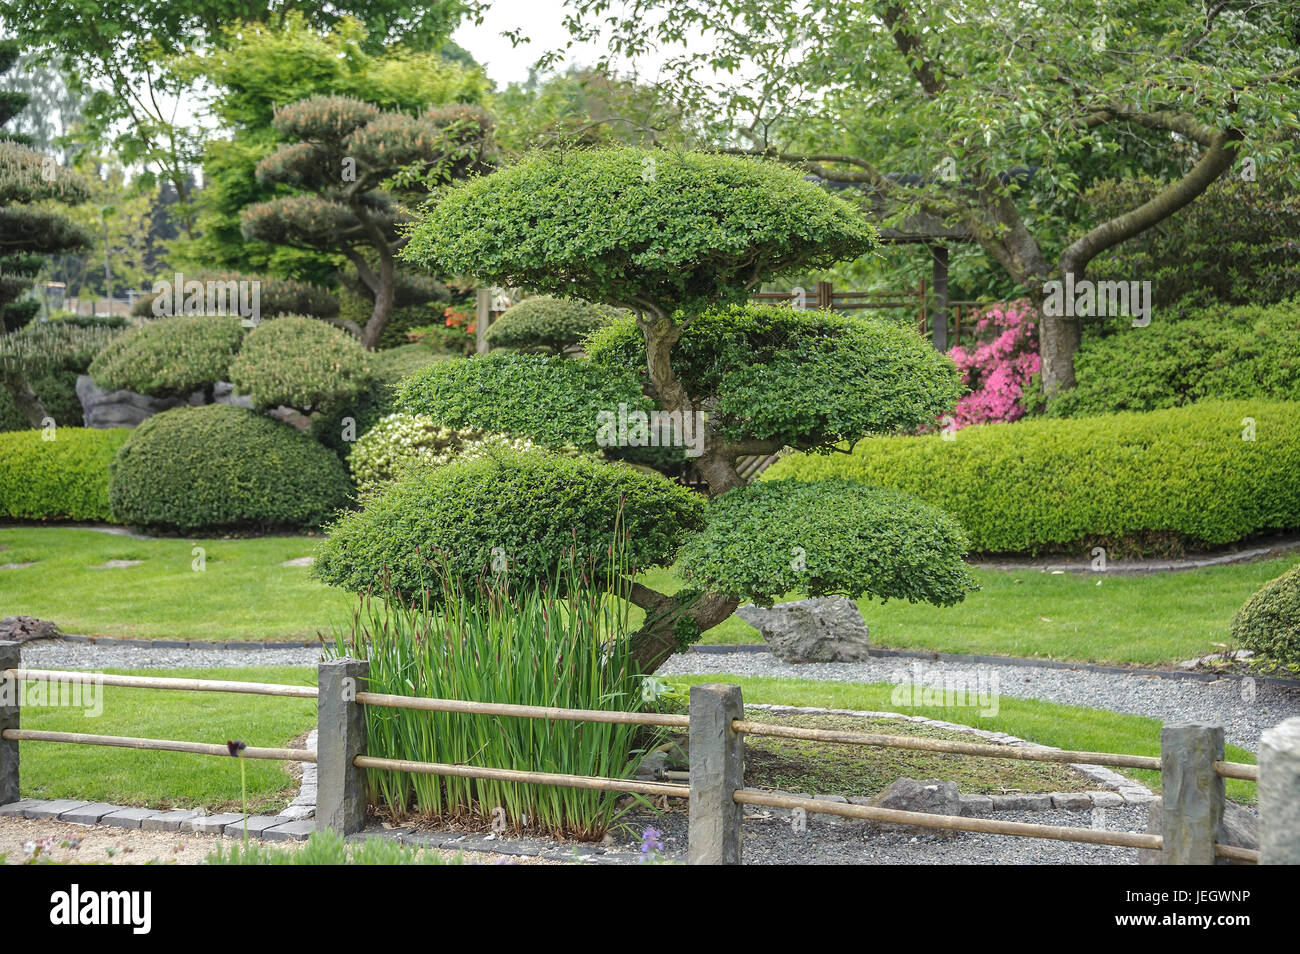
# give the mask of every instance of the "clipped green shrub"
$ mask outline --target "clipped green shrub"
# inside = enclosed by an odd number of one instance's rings
[[[1182,319],[1162,319],[1159,311],[1148,327],[1124,329],[1107,337],[1086,339],[1075,360],[1077,386],[1050,399],[1046,407],[1049,416],[1072,417],[1128,410],[1151,410],[1179,406],[1206,399],[1256,399],[1300,401],[1300,353],[1294,345],[1300,338],[1300,297],[1279,304],[1201,309]]]
[[[950,516],[899,492],[841,480],[823,481],[773,480],[734,490],[710,502],[707,530],[691,539],[682,549],[677,568],[687,581],[706,591],[725,592],[766,606],[790,591],[815,597],[836,594],[856,598],[863,596],[953,605],[978,586],[963,559],[967,546],[965,535]]]
[[[347,462],[359,495],[364,496],[372,493],[413,467],[437,467],[462,457],[480,456],[494,449],[509,448],[522,451],[532,449],[531,443],[524,439],[463,429],[451,429],[419,414],[395,413],[384,417],[357,439],[348,456]]]
[[[149,418],[131,433],[110,467],[109,496],[114,515],[119,521],[144,528],[185,532],[226,529],[312,528],[320,525],[349,503],[352,486],[337,456],[294,428],[243,408],[225,405],[176,408]]]
[[[776,440],[800,448],[820,447],[866,433],[919,428],[952,409],[961,391],[959,375],[952,361],[937,352],[911,330],[872,319],[770,305],[744,305],[698,315],[685,330],[673,351],[672,367],[682,384],[696,398],[714,397],[713,413],[726,439]],[[592,364],[613,374],[639,369],[639,380],[647,376],[644,338],[631,316],[610,321],[588,339],[586,346]]]
[[[245,337],[239,353],[230,364],[229,379],[239,393],[250,395],[256,407],[266,409],[285,405],[306,412],[346,404],[368,387],[372,373],[367,354],[356,340],[344,331],[311,318],[288,316],[260,324]]]
[[[496,284],[609,303],[650,302],[665,311],[700,311],[719,302],[739,302],[747,298],[754,276],[774,275],[796,265],[814,270],[855,258],[875,245],[876,230],[850,204],[805,179],[800,171],[775,161],[717,154],[617,147],[535,154],[490,175],[455,184],[417,222],[402,256],[444,274],[471,275]]]
[[[580,342],[615,313],[623,313],[621,309],[614,309],[574,299],[566,299],[543,295],[526,299],[509,308],[488,328],[487,337],[492,346],[523,350],[535,350],[558,353]]]
[[[387,576],[395,590],[410,594],[435,583],[428,561],[434,553],[441,553],[448,572],[470,585],[497,560],[504,559],[511,573],[525,580],[551,576],[560,556],[573,549],[578,562],[596,560],[607,551],[620,518],[630,537],[629,559],[638,569],[670,564],[688,534],[703,529],[705,504],[699,496],[667,479],[621,466],[539,452],[491,451],[483,456],[435,468],[411,470],[367,502],[364,510],[344,515],[329,528],[329,539],[319,548],[313,572],[321,581],[355,591],[369,590]]]
[[[1290,570],[1266,584],[1250,597],[1234,616],[1231,631],[1233,640],[1273,662],[1288,666],[1300,666],[1300,563]]]
[[[54,432],[54,440],[43,440],[45,431],[32,429],[0,434],[0,519],[106,521],[113,519],[109,498],[109,467],[130,432],[126,429],[88,429],[59,426]]]
[[[129,330],[103,349],[89,366],[89,374],[98,386],[111,390],[123,389],[158,397],[179,396],[210,387],[214,382],[228,380],[229,368],[246,332],[240,318],[231,316],[165,317]]]
[[[505,353],[439,362],[405,379],[397,389],[397,409],[423,415],[449,427],[516,434],[551,448],[573,447],[596,450],[598,417],[601,412],[617,413],[620,402],[631,409],[649,410],[652,406],[642,395],[640,386],[633,373],[598,367],[587,361],[517,353]]]
[[[204,283],[204,301],[200,310],[207,311],[206,282],[221,284],[223,294],[231,290],[230,282],[256,282],[259,316],[264,319],[284,315],[307,315],[323,319],[338,316],[340,309],[338,299],[328,290],[312,284],[289,279],[267,278],[236,272],[213,272],[204,271],[183,276],[184,280]],[[165,313],[159,316],[153,306],[158,294],[152,293],[140,297],[133,306],[132,314],[139,317],[163,317],[172,310],[174,293],[170,289],[158,308]],[[225,299],[228,315],[234,310],[227,302],[238,301],[237,297]],[[218,303],[214,290],[214,306]]]
[[[841,478],[903,490],[953,515],[968,534],[973,550],[988,553],[1032,553],[1059,551],[1098,544],[1124,550],[1160,547],[1171,553],[1186,547],[1229,544],[1255,534],[1300,529],[1300,405],[1276,401],[1207,402],[1168,410],[1063,420],[1035,419],[965,428],[948,441],[943,435],[867,438],[848,455],[791,455],[767,470],[763,479],[825,480]]]
[[[0,337],[0,372],[9,371],[23,374],[43,405],[48,415],[60,426],[79,426],[84,420],[83,408],[76,394],[76,377],[86,370],[96,355],[121,334],[119,327],[103,320],[71,317],[50,322],[32,322],[16,332]],[[32,426],[14,403],[8,389],[0,387],[0,431],[24,430]]]

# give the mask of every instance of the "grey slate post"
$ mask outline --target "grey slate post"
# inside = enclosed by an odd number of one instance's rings
[[[19,741],[0,739],[0,805],[19,801]],[[0,680],[0,730],[20,728],[20,682],[15,679]],[[0,670],[20,668],[20,643],[0,640]]]
[[[356,693],[366,691],[369,665],[367,661],[344,658],[322,662],[318,667],[317,805],[316,810],[316,830],[333,830],[343,835],[362,830],[365,818],[365,770],[352,765],[355,757],[366,754],[366,723],[365,706],[355,701]]]
[[[744,744],[742,735],[731,729],[732,720],[743,719],[743,701],[740,687],[726,684],[704,684],[691,687],[689,700],[689,737],[690,795],[688,860],[690,864],[741,865],[741,806],[734,801],[733,793],[743,785]]]
[[[1214,845],[1224,814],[1225,792],[1224,779],[1216,773],[1213,762],[1224,760],[1225,740],[1223,727],[1197,723],[1173,723],[1163,726],[1161,734],[1163,865],[1215,865]]]
[[[1300,717],[1293,717],[1262,733],[1258,752],[1259,774],[1260,864],[1300,865]]]

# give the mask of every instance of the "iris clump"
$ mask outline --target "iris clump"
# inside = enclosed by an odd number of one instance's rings
[[[640,674],[630,651],[627,591],[634,572],[627,560],[626,533],[621,528],[598,566],[566,553],[550,580],[513,586],[505,554],[471,586],[436,560],[427,561],[437,590],[426,589],[417,601],[403,601],[390,591],[363,596],[348,630],[336,632],[333,654],[369,660],[369,692],[562,708],[642,711],[654,704],[642,699]],[[636,725],[447,713],[371,706],[367,710],[368,753],[378,757],[586,776],[629,777],[657,736]],[[601,838],[618,816],[619,793],[513,782],[372,770],[369,774],[369,799],[397,817],[417,814],[456,824],[483,825],[503,810],[508,829],[590,840]]]

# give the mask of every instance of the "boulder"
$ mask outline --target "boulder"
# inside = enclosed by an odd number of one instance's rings
[[[937,779],[917,780],[901,776],[882,792],[872,797],[867,803],[870,807],[952,816],[962,816],[962,802],[956,783]],[[882,830],[893,831],[924,831],[935,835],[955,834],[939,829],[920,829],[912,826],[881,822],[875,825]]]
[[[737,615],[757,629],[774,654],[784,662],[795,663],[824,662],[854,662],[868,658],[868,629],[855,603],[846,597],[835,596],[808,599],[774,605],[768,608],[747,604],[736,609]]]
[[[1258,817],[1250,811],[1232,802],[1227,800],[1217,839],[1221,844],[1254,850],[1258,850]],[[1155,798],[1149,805],[1147,834],[1162,835],[1162,798]],[[1157,865],[1162,864],[1162,852],[1154,849],[1138,849],[1138,864]],[[1245,863],[1218,857],[1216,865],[1232,865]]]
[[[84,426],[91,428],[135,427],[151,416],[177,407],[205,405],[209,401],[204,391],[196,391],[184,398],[156,398],[126,390],[109,391],[99,387],[89,376],[84,374],[77,377],[76,392],[82,405]],[[213,388],[213,403],[251,407],[251,399],[245,396],[238,396],[233,393],[233,385],[226,382],[217,382]]]
[[[58,639],[64,636],[55,622],[20,615],[7,617],[0,619],[0,641],[24,642],[41,639]]]

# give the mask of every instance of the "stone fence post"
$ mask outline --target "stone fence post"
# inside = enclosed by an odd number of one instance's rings
[[[734,799],[734,792],[743,786],[744,740],[730,727],[733,720],[743,719],[743,701],[740,687],[726,684],[706,684],[691,686],[689,701],[689,739],[690,791],[688,858],[690,865],[741,865],[741,807]]]
[[[1293,717],[1261,733],[1258,757],[1260,777],[1258,787],[1260,823],[1260,864],[1300,865],[1300,717]]]
[[[366,772],[353,764],[355,757],[366,754],[366,719],[365,706],[356,702],[356,694],[367,690],[368,661],[343,658],[319,663],[318,670],[317,798],[316,830],[333,830],[344,835],[360,831],[364,825],[366,808],[365,791]]]
[[[1197,723],[1171,723],[1163,726],[1161,733],[1162,814],[1163,865],[1215,865],[1214,845],[1225,811],[1225,783],[1214,769],[1214,762],[1225,760],[1224,727]]]
[[[0,739],[0,805],[19,801],[19,741]],[[16,679],[0,679],[0,731],[20,728],[20,682]],[[0,640],[0,671],[20,668],[20,643]]]

